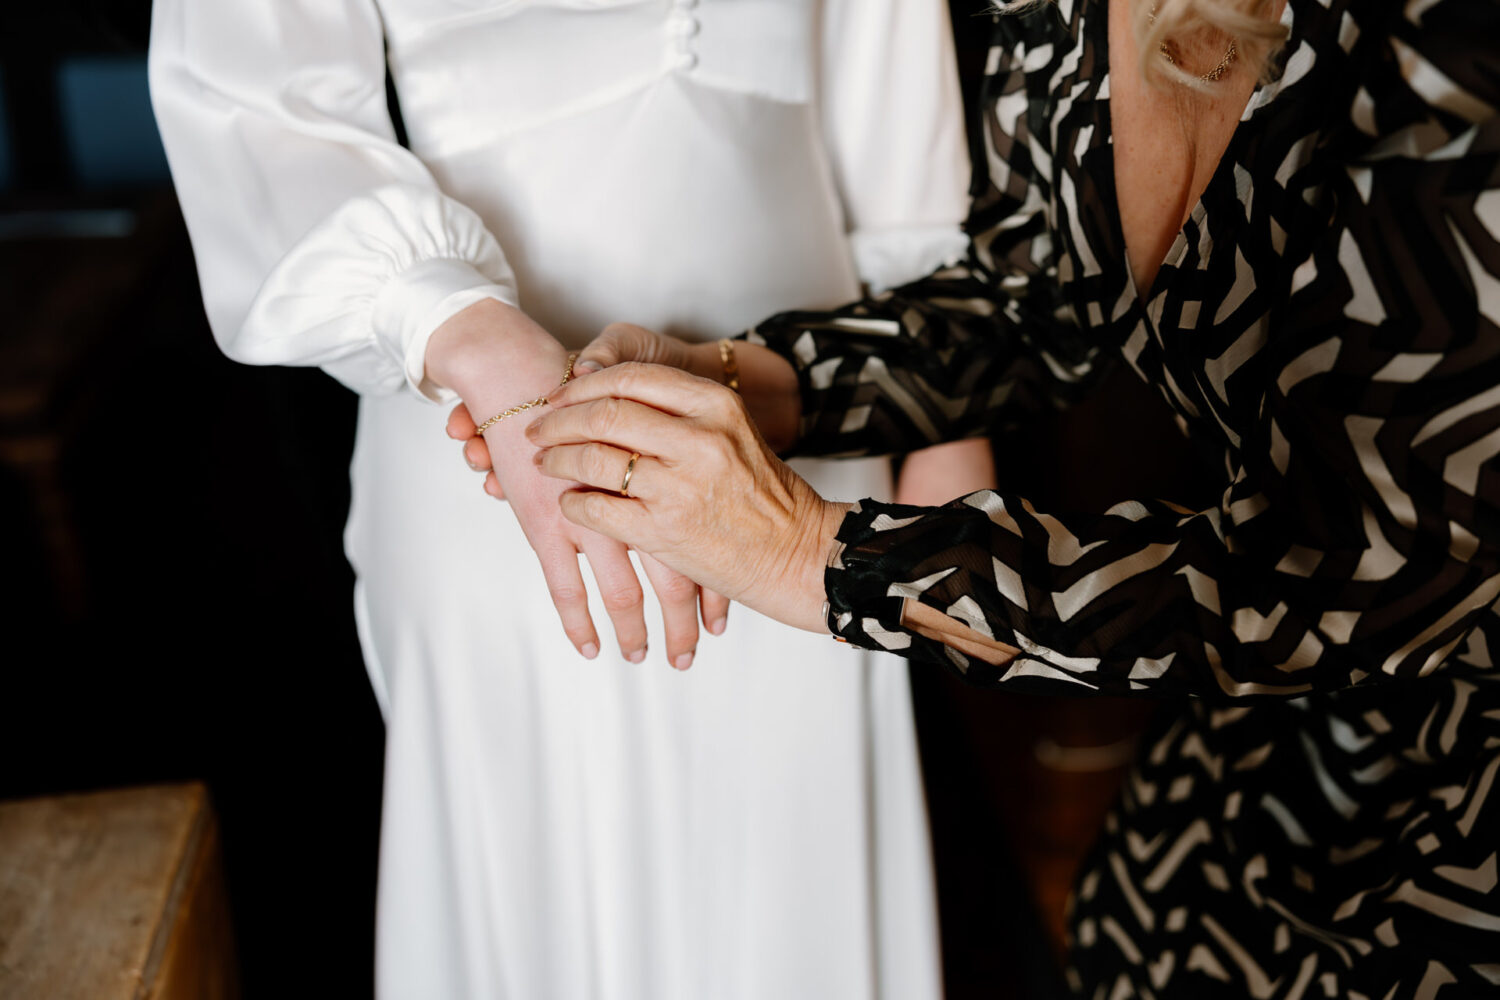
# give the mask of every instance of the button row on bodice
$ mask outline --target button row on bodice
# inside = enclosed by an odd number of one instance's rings
[[[693,50],[693,39],[699,32],[701,26],[699,21],[692,13],[699,0],[673,0],[673,8],[666,22],[666,30],[671,43],[668,48],[668,58],[671,68],[680,72],[689,72],[698,65],[698,56]]]

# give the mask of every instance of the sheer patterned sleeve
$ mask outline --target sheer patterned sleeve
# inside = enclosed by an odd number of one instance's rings
[[[1186,511],[1161,502],[1130,502],[1101,515],[1052,515],[1015,496],[983,492],[934,510],[866,503],[845,519],[826,576],[832,629],[852,642],[954,664],[974,681],[1067,691],[1184,693],[1236,697],[1293,695],[1392,678],[1411,678],[1460,664],[1491,667],[1489,624],[1500,590],[1500,203],[1500,82],[1491,40],[1500,30],[1495,5],[1441,3],[1397,10],[1395,24],[1377,46],[1350,110],[1348,154],[1328,186],[1331,224],[1297,253],[1284,306],[1273,310],[1261,377],[1228,405],[1246,415],[1223,499],[1211,509]],[[1023,652],[1003,668],[978,662],[901,627],[901,607],[913,598]]]
[[[1063,399],[1092,372],[1098,352],[1060,312],[1049,276],[1055,268],[1047,221],[1049,182],[1043,163],[1047,130],[1042,122],[1045,83],[1021,72],[1026,49],[1013,35],[1020,18],[998,18],[982,103],[983,141],[972,148],[974,201],[965,227],[970,237],[967,252],[957,263],[914,282],[832,312],[783,312],[747,332],[747,340],[767,345],[791,360],[798,373],[802,400],[801,436],[796,451],[805,455],[885,454],[912,451],[947,439],[980,434],[1005,419],[1005,411],[1050,396]]]
[[[516,304],[514,278],[494,238],[472,211],[444,195],[419,159],[396,143],[386,104],[384,36],[374,0],[157,0],[153,7],[150,74],[153,101],[196,255],[209,321],[225,354],[249,364],[317,365],[359,392],[395,392],[409,386],[436,400],[452,396],[424,381],[424,350],[431,332],[452,314],[486,297]]]

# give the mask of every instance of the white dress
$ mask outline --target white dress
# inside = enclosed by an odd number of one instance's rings
[[[688,674],[666,667],[659,640],[644,665],[627,664],[613,648],[587,662],[565,640],[535,559],[507,507],[486,497],[444,433],[444,394],[422,380],[427,335],[455,311],[487,296],[518,304],[566,344],[583,345],[607,322],[623,319],[692,337],[722,337],[780,309],[829,306],[856,296],[860,279],[882,286],[917,277],[961,250],[967,165],[945,3],[932,0],[156,0],[151,60],[153,98],[197,255],[210,322],[226,353],[248,363],[318,365],[362,394],[346,549],[358,575],[356,610],[368,671],[388,723],[376,976],[382,997],[633,1000],[934,998],[941,993],[929,849],[903,660],[853,650],[733,608],[724,637],[704,637]],[[802,467],[824,495],[853,499],[889,490],[886,465],[863,462]],[[388,59],[409,132],[410,152],[394,142],[383,82]]]

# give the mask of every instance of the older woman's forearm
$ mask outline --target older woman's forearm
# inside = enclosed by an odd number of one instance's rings
[[[736,341],[735,352],[740,372],[739,391],[762,436],[773,450],[779,453],[789,451],[798,441],[801,410],[800,390],[795,370],[786,359],[766,347]]]
[[[901,624],[925,637],[942,643],[967,655],[996,666],[1003,666],[1020,653],[1019,649],[986,636],[961,622],[914,599],[907,599],[902,605]]]
[[[778,453],[787,451],[797,443],[801,411],[801,396],[796,371],[785,358],[764,346],[737,340],[732,342],[732,361],[738,381],[737,388],[754,423],[769,446]],[[718,341],[689,345],[684,368],[691,373],[724,384],[729,382],[728,364]]]

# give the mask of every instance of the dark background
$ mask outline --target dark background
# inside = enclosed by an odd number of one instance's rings
[[[206,780],[221,818],[230,893],[247,996],[355,997],[371,994],[374,896],[383,733],[352,630],[351,572],[340,551],[355,398],[318,371],[242,368],[219,356],[203,317],[191,256],[150,112],[144,68],[149,2],[45,4],[7,0],[0,8],[0,651],[0,798],[180,779]]]
[[[355,398],[318,371],[238,367],[217,353],[202,313],[191,256],[148,105],[144,63],[150,0],[78,0],[61,4],[6,2],[0,19],[0,798],[180,779],[206,780],[222,821],[230,896],[247,996],[369,996],[383,733],[353,633],[350,571],[341,554]],[[1059,775],[1038,765],[1038,740],[1094,745],[1130,737],[1145,716],[1136,704],[1019,697],[968,690],[933,670],[913,672],[938,864],[950,997],[1040,996],[1058,940],[1063,896],[1120,775]],[[995,444],[1002,474],[1037,497],[1098,509],[1138,492],[1184,498],[1191,492],[1159,405],[1129,380],[1115,380],[1081,411]],[[982,69],[988,23],[985,0],[950,0],[969,99]],[[1091,433],[1101,413],[1129,412],[1130,440]],[[1031,899],[1039,899],[1052,937],[1040,933]]]

